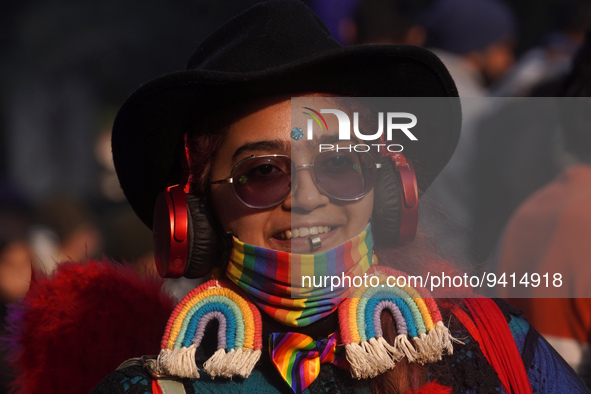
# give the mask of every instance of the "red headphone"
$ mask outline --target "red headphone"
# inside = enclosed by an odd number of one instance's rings
[[[176,185],[169,187],[158,196],[154,209],[153,232],[156,266],[160,276],[168,278],[176,278],[186,275],[190,265],[199,265],[199,269],[191,271],[199,272],[195,277],[205,276],[214,261],[202,261],[192,249],[206,249],[213,242],[204,242],[204,246],[198,243],[193,247],[191,218],[196,216],[189,206],[184,186]],[[402,154],[398,153],[390,156],[399,179],[400,191],[399,225],[397,243],[402,244],[410,242],[415,238],[418,222],[418,191],[415,170]],[[201,256],[210,256],[211,253],[200,253]],[[203,215],[199,220],[208,221]],[[212,229],[211,236],[216,236]]]
[[[158,272],[161,277],[176,278],[183,276],[186,271],[189,258],[189,211],[186,197],[183,186],[178,185],[168,187],[165,191],[160,193],[156,201],[155,205],[153,221],[153,232],[155,259]]]
[[[408,243],[414,240],[418,225],[418,190],[416,176],[413,166],[402,154],[396,154],[391,157],[395,165],[395,169],[400,181],[400,223],[397,243],[402,244]]]

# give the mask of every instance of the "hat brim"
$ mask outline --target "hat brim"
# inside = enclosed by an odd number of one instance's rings
[[[442,127],[433,127],[424,131],[421,144],[405,148],[404,153],[415,165],[419,190],[425,191],[453,154],[459,138],[461,125],[461,111],[456,87],[447,70],[436,56],[427,50],[414,46],[371,45],[339,48],[296,62],[254,73],[237,73],[190,70],[167,74],[148,83],[136,90],[125,102],[117,115],[113,128],[112,146],[115,165],[122,188],[129,202],[142,221],[151,228],[154,205],[158,194],[167,187],[181,182],[184,135],[188,132],[199,132],[199,125],[211,114],[230,105],[249,102],[259,98],[282,94],[296,95],[307,92],[324,92],[344,96],[371,97],[450,97]]]

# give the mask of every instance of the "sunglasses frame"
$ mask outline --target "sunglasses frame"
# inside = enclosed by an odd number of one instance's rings
[[[246,202],[236,192],[234,179],[237,171],[243,164],[251,160],[261,158],[285,158],[290,160],[291,164],[290,168],[296,170],[303,168],[313,168],[313,180],[316,187],[324,194],[330,198],[340,201],[357,201],[363,198],[372,190],[375,185],[375,181],[376,177],[374,175],[374,182],[369,189],[359,196],[351,198],[346,198],[338,197],[330,193],[323,187],[316,174],[315,163],[318,157],[324,154],[324,153],[335,152],[335,150],[329,150],[318,154],[314,159],[314,163],[297,165],[290,156],[282,154],[258,155],[252,155],[242,159],[232,168],[229,178],[212,181],[209,184],[231,184],[233,192],[236,197],[241,203],[250,208],[257,209],[265,209],[279,205],[290,195],[294,187],[292,184],[289,191],[281,200],[265,206],[256,206]],[[354,152],[358,155],[370,157],[376,170],[382,167],[382,164],[376,162],[373,156],[367,152]],[[373,167],[372,165],[367,167]]]

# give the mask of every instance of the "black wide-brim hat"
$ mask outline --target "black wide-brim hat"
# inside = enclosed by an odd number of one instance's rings
[[[188,132],[199,132],[199,127],[209,115],[227,106],[250,102],[265,96],[311,92],[327,92],[343,96],[376,97],[458,97],[457,89],[446,68],[434,54],[420,47],[397,45],[369,45],[344,47],[334,39],[321,21],[307,6],[296,0],[262,2],[231,19],[207,38],[197,49],[188,63],[187,70],[164,75],[143,85],[126,100],[115,119],[112,140],[113,157],[120,183],[129,202],[142,221],[151,228],[153,211],[157,195],[167,187],[182,182],[182,158],[184,154],[184,135]],[[449,160],[458,142],[461,120],[459,98],[449,105],[438,125],[423,131],[420,144],[405,148],[403,153],[414,163],[420,191],[424,191]]]

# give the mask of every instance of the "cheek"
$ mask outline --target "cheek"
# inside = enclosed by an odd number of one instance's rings
[[[231,191],[229,185],[220,185],[212,188],[211,194],[212,198],[212,204],[217,217],[224,231],[234,231],[230,226],[231,222],[241,216],[241,212],[245,207],[236,198]]]
[[[248,244],[264,247],[267,247],[263,229],[266,221],[258,215],[252,215],[236,219],[229,224],[232,232],[238,239]]]
[[[229,231],[236,235],[242,241],[248,243],[258,245],[264,236],[264,227],[267,221],[265,212],[254,210],[245,206],[235,197],[231,191],[219,190],[223,187],[219,187],[212,191],[213,207],[224,231]]]
[[[363,231],[369,222],[372,214],[373,209],[374,193],[372,191],[361,200],[347,207],[348,227],[349,236],[353,237]]]
[[[373,211],[374,201],[374,190],[373,190],[359,202],[360,206],[359,208],[360,214],[361,217],[368,223]]]

